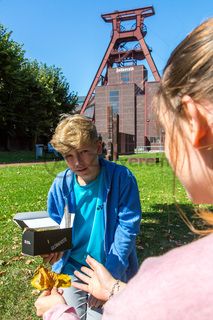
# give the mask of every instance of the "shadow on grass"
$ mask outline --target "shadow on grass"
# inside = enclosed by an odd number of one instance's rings
[[[53,153],[43,152],[42,156],[37,158],[34,151],[0,151],[0,164],[17,163],[22,163],[39,162],[58,161],[64,160],[63,159],[61,155],[57,156]]]
[[[175,204],[157,204],[152,206],[151,207],[152,212],[143,212],[140,233],[137,238],[137,250],[140,263],[148,257],[153,256],[157,256],[162,254],[168,251],[173,248],[189,243],[198,238],[198,236],[191,232],[188,226],[184,223],[179,214],[178,209]],[[185,213],[191,222],[196,225],[196,227],[200,228],[203,226],[202,221],[196,218],[194,209],[193,205],[183,204],[178,204],[179,208]]]

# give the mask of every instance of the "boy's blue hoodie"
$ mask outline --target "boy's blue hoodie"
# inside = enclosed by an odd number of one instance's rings
[[[138,269],[138,263],[136,253],[136,248],[135,239],[140,230],[141,212],[139,194],[136,179],[126,167],[101,159],[100,160],[100,165],[103,171],[103,180],[104,186],[103,199],[105,222],[105,234],[104,245],[106,257],[106,261],[105,266],[114,277],[123,281],[127,281],[134,276]],[[72,186],[73,173],[69,168],[58,175],[55,179],[49,191],[47,204],[49,216],[59,224],[63,218],[65,204],[67,204],[70,213],[75,213],[75,207],[74,194]],[[69,255],[72,255],[72,250],[66,251],[61,259],[53,265],[53,270],[58,273],[63,273],[63,269],[68,259]],[[73,228],[76,227],[74,223]]]

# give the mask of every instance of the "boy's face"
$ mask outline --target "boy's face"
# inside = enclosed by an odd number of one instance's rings
[[[84,182],[87,183],[95,179],[98,174],[100,169],[99,165],[98,156],[101,152],[101,143],[102,142],[98,141],[91,144],[82,146],[81,148],[71,150],[67,156],[65,158],[66,162],[69,167],[78,177],[78,182],[84,184]]]

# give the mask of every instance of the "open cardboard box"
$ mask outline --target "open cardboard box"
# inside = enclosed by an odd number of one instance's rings
[[[16,224],[23,229],[22,238],[22,253],[28,255],[33,256],[50,253],[63,251],[67,250],[71,248],[71,243],[72,227],[75,215],[69,213],[65,214],[60,225],[50,218],[46,211],[39,211],[35,212],[25,212],[16,214],[13,219]]]

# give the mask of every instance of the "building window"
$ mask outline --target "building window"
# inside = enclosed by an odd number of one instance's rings
[[[110,91],[109,95],[109,99],[110,105],[112,108],[112,113],[114,114],[118,114],[119,112],[119,91],[115,90],[114,91]]]
[[[120,73],[121,78],[121,82],[125,83],[129,83],[130,79],[130,73],[127,71],[123,72]]]
[[[150,142],[151,143],[155,144],[156,143],[160,143],[161,142],[160,137],[151,137],[149,138]]]

